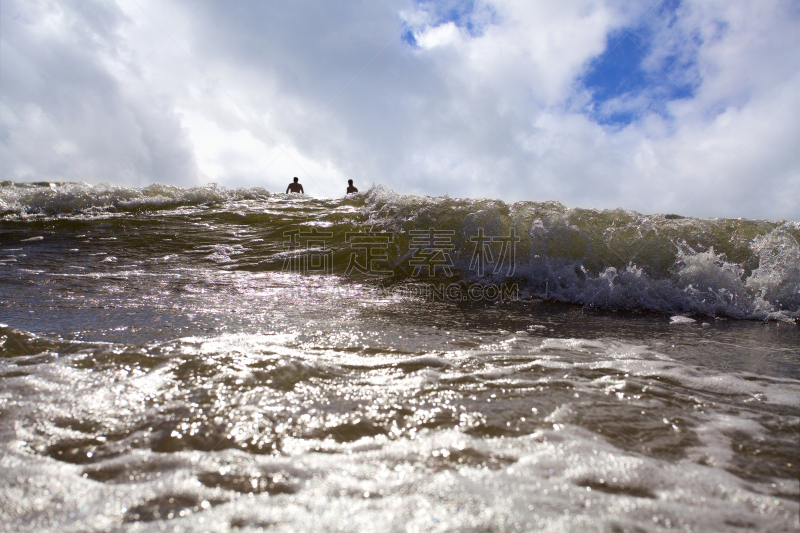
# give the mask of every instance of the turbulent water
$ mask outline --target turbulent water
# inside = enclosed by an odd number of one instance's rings
[[[324,200],[252,189],[90,186],[76,183],[26,187],[4,181],[0,195],[0,524],[9,531],[463,531],[792,531],[800,528],[800,222],[699,219],[616,210],[569,209],[555,202],[519,202],[403,196],[381,186],[345,198]]]

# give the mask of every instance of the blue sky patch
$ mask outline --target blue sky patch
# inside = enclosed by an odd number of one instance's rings
[[[415,48],[418,46],[417,41],[412,30],[407,28],[401,35],[401,41],[406,43]]]
[[[436,26],[450,22],[454,22],[457,27],[464,28],[471,34],[476,30],[475,25],[471,19],[475,9],[475,5],[473,0],[418,0],[417,3],[434,16],[433,26]]]
[[[458,27],[466,31],[471,37],[480,37],[487,25],[495,22],[496,14],[487,6],[482,6],[477,12],[474,0],[416,0],[416,4],[431,15],[430,24],[435,27],[452,22]],[[408,27],[400,39],[411,46],[416,47],[417,43],[413,28]]]
[[[667,104],[673,100],[693,97],[699,84],[699,77],[696,71],[696,53],[700,43],[699,38],[687,39],[679,37],[674,29],[675,11],[679,6],[679,1],[669,0],[664,2],[650,14],[650,19],[633,28],[624,28],[608,35],[605,51],[591,62],[582,81],[583,86],[591,93],[592,99],[587,112],[598,124],[624,126],[650,113],[656,113],[668,118]]]

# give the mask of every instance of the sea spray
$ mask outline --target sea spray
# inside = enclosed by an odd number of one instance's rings
[[[380,186],[369,190],[366,205],[372,225],[402,235],[421,228],[452,231],[453,259],[458,271],[474,281],[482,281],[471,266],[476,252],[475,237],[480,231],[495,236],[518,236],[513,271],[492,269],[483,279],[495,282],[513,278],[528,295],[605,308],[622,309],[639,308],[668,313],[695,313],[703,315],[758,319],[795,320],[800,316],[800,223],[791,221],[756,221],[721,219],[699,219],[661,215],[646,215],[624,210],[569,209],[555,202],[519,202],[511,205],[495,200],[465,200],[399,195]],[[400,255],[395,259],[397,268],[406,257]]]

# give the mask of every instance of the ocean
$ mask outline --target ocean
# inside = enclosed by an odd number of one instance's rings
[[[555,202],[404,196],[384,186],[333,200],[211,185],[186,189],[156,184],[141,188],[68,183],[29,185],[2,182],[0,203],[0,527],[7,531],[505,532],[798,531],[800,522],[800,222],[693,218],[672,214],[643,215],[632,211],[569,208]]]

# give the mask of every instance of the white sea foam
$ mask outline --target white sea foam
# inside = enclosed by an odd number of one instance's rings
[[[156,184],[141,188],[130,188],[117,186],[107,183],[92,185],[84,183],[69,183],[54,187],[29,187],[7,186],[0,187],[0,215],[15,215],[19,216],[72,214],[97,215],[106,215],[121,209],[131,210],[142,208],[165,208],[183,205],[194,205],[213,204],[230,201],[261,199],[270,197],[271,193],[262,188],[242,189],[227,189],[214,184],[184,189],[178,187]]]
[[[265,334],[225,333],[185,337],[148,348],[161,362],[149,370],[121,372],[123,366],[85,368],[75,363],[94,353],[118,354],[120,346],[88,344],[86,350],[60,353],[54,345],[24,361],[25,376],[5,377],[0,399],[7,408],[0,450],[0,508],[19,531],[96,531],[115,530],[228,531],[234,527],[280,531],[499,531],[516,529],[549,532],[667,529],[734,532],[744,529],[785,532],[797,527],[799,481],[790,478],[744,479],[735,474],[737,438],[770,439],[759,404],[795,409],[800,386],[796,379],[717,371],[680,362],[650,347],[621,340],[523,337],[519,343],[415,356],[398,353],[359,353],[333,328],[325,341],[300,343],[301,333]],[[110,442],[124,433],[162,424],[174,414],[213,408],[210,403],[194,404],[209,390],[231,405],[222,421],[234,435],[260,416],[305,417],[308,429],[349,420],[351,393],[366,405],[360,416],[397,401],[424,417],[447,411],[447,402],[425,407],[419,399],[468,397],[487,387],[510,400],[529,388],[530,397],[516,417],[542,411],[542,423],[529,433],[508,438],[471,435],[468,423],[426,428],[402,439],[383,434],[344,442],[308,434],[282,437],[280,454],[247,453],[237,449],[164,451],[129,446],[79,465],[55,459],[48,449],[53,443]],[[673,430],[698,436],[683,456],[664,458],[655,453],[639,453],[579,424],[582,415],[597,416],[604,427],[626,423],[594,405],[622,393],[616,411],[647,409],[657,422],[666,408],[680,408],[679,417],[692,421]],[[279,395],[280,401],[263,405],[265,368],[275,368],[282,379],[304,384]],[[292,409],[315,390],[326,391],[333,412],[302,415]],[[458,413],[478,424],[495,403],[467,404]],[[208,365],[188,379],[179,370],[190,365]],[[3,332],[35,340],[35,336],[17,330]],[[500,341],[514,337],[508,332],[498,332]],[[63,421],[84,423],[75,429]]]
[[[371,438],[348,444],[287,439],[285,450],[290,457],[255,456],[231,450],[210,453],[184,452],[171,454],[135,453],[105,464],[140,477],[139,483],[100,483],[80,477],[81,467],[32,457],[19,451],[6,449],[0,463],[15,488],[4,491],[11,516],[27,518],[17,531],[101,531],[117,527],[127,511],[159,505],[166,507],[171,498],[181,498],[197,510],[177,513],[168,521],[137,522],[137,530],[156,530],[168,524],[171,531],[229,531],[232,524],[244,529],[268,527],[271,531],[376,532],[400,530],[421,531],[465,531],[512,530],[519,523],[521,530],[550,532],[571,531],[643,530],[644,523],[659,529],[738,531],[737,524],[764,531],[786,531],[797,526],[798,503],[782,496],[767,496],[722,469],[686,461],[671,463],[620,451],[602,440],[566,424],[557,429],[539,431],[527,438],[479,440],[456,431],[421,434],[416,440],[391,441]],[[197,481],[196,474],[226,479],[277,480],[287,486],[287,493],[239,495],[230,490],[207,487]],[[492,468],[457,462],[456,456],[497,465]],[[797,482],[780,481],[784,495],[797,489]],[[714,448],[721,451],[730,442],[724,441]]]
[[[522,294],[598,307],[619,309],[642,308],[668,313],[786,321],[800,319],[800,222],[696,219],[658,215],[645,215],[623,210],[569,209],[555,202],[520,202],[511,206],[495,200],[460,200],[400,195],[380,185],[369,191],[366,208],[374,222],[401,234],[413,229],[449,230],[454,248],[450,255],[456,268],[477,283],[518,283]],[[493,261],[483,274],[477,271],[475,259],[482,252],[474,242],[481,233],[498,237],[512,236],[512,230],[519,239],[514,266],[505,264],[502,250],[495,246]],[[398,263],[409,258],[401,256]]]

